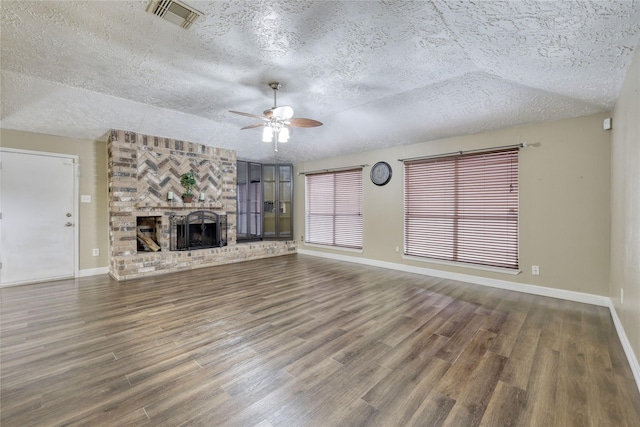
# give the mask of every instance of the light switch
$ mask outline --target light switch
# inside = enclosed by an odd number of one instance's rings
[[[89,195],[81,195],[81,203],[91,203],[91,196]]]

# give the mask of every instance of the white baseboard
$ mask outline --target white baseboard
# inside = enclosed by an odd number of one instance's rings
[[[109,274],[109,267],[99,267],[101,268],[86,269],[78,270],[75,276],[51,277],[43,279],[35,280],[30,280],[15,282],[9,282],[0,284],[0,287],[7,286],[16,286],[47,282],[51,281],[69,279],[69,278],[73,279],[75,277],[86,277],[104,274]]]
[[[86,277],[104,274],[108,274],[109,272],[109,268],[107,267],[99,267],[101,268],[83,269],[78,271],[77,277]]]
[[[386,262],[352,256],[315,251],[298,248],[298,254],[308,255],[378,267],[459,281],[486,286],[543,296],[606,307],[609,308],[617,333],[624,350],[633,373],[636,384],[640,392],[640,366],[611,300],[609,297],[533,285],[463,274]]]
[[[471,275],[420,267],[412,266],[338,254],[314,251],[298,248],[298,253],[302,254],[344,261],[424,275],[454,280],[497,288],[544,296],[601,306],[609,307],[610,301],[609,297],[578,292],[545,287]]]
[[[618,316],[614,305],[612,301],[610,301],[609,309],[619,338],[630,365],[638,389],[640,392],[640,365],[636,356],[631,346],[621,321]]]

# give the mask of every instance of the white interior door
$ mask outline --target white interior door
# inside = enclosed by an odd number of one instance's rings
[[[75,276],[76,264],[76,244],[77,238],[76,227],[75,180],[75,156],[63,156],[54,154],[4,149],[0,152],[1,158],[0,181],[0,259],[0,284],[4,285],[48,280]]]

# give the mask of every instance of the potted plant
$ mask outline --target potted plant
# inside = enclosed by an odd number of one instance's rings
[[[180,181],[185,190],[182,196],[183,201],[186,203],[191,203],[194,195],[193,190],[195,186],[196,182],[195,178],[192,171],[188,171],[190,172],[184,173],[181,177]]]

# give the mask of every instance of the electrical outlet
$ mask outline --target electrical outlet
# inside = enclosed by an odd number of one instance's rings
[[[99,248],[95,248],[92,250],[92,254],[95,258],[95,256],[99,256],[100,253]]]
[[[81,203],[91,203],[91,195],[81,195]]]
[[[396,246],[395,248],[395,252],[398,253],[399,253],[399,246]]]
[[[540,274],[539,266],[535,265],[534,265],[531,267],[532,275],[536,275],[536,276]]]
[[[621,305],[625,304],[624,303],[624,292],[623,288],[620,289],[620,293]]]

